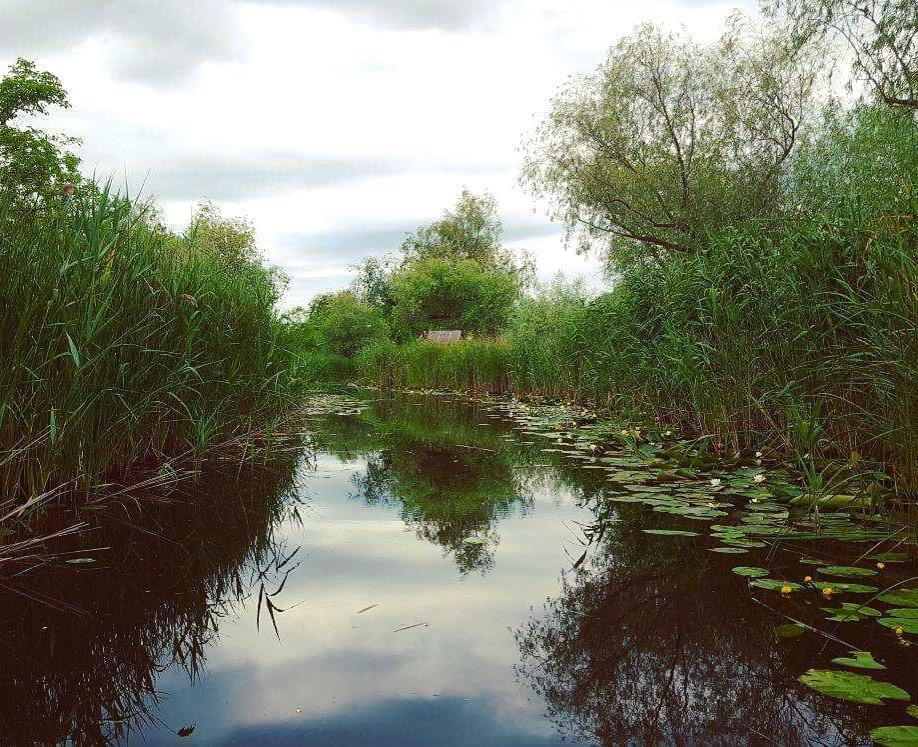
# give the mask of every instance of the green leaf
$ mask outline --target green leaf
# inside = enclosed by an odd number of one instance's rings
[[[856,577],[873,576],[877,575],[877,571],[866,568],[850,566],[827,566],[816,569],[818,572],[829,576],[852,577]]]
[[[910,696],[905,691],[890,683],[876,680],[868,676],[843,671],[810,669],[799,678],[800,682],[825,695],[853,702],[876,705],[883,705],[883,699],[909,700]]]
[[[918,705],[911,705],[906,708],[906,712],[914,718],[918,719]]]
[[[829,620],[837,622],[845,622],[862,620],[868,617],[880,617],[884,614],[878,610],[871,607],[858,605],[857,603],[847,602],[843,602],[841,608],[824,608],[824,611],[830,613]]]
[[[750,581],[750,585],[769,590],[774,590],[779,591],[785,586],[790,587],[792,591],[798,591],[803,589],[802,585],[794,582],[764,578],[758,578]]]
[[[884,594],[878,597],[879,601],[885,602],[894,605],[906,607],[918,607],[918,589],[899,589]]]
[[[803,626],[795,623],[788,623],[776,627],[775,632],[779,638],[792,638],[801,636],[806,630]]]
[[[895,618],[918,619],[918,608],[897,608],[886,610],[885,616]]]
[[[718,553],[727,554],[743,554],[749,551],[745,548],[735,547],[717,547],[715,548],[708,548],[709,551]]]
[[[754,578],[758,578],[767,576],[769,572],[766,568],[755,567],[739,566],[732,568],[733,573],[743,576]]]
[[[853,583],[845,582],[815,581],[811,584],[820,590],[830,588],[835,592],[866,593],[874,593],[878,591],[877,587]]]
[[[698,536],[697,532],[682,530],[656,529],[644,529],[643,532],[649,534],[664,536],[680,536],[691,537]]]
[[[887,617],[878,619],[878,622],[883,625],[892,629],[901,628],[905,632],[911,634],[918,634],[918,619],[910,618],[891,618]]]
[[[858,668],[865,669],[881,670],[886,668],[884,665],[876,661],[871,652],[865,651],[851,651],[851,657],[840,657],[832,659],[832,663]]]
[[[463,539],[463,542],[467,544],[478,545],[483,545],[488,543],[488,539],[484,537],[478,537],[474,536]]]
[[[918,743],[918,727],[912,726],[888,726],[874,729],[870,732],[870,738],[877,744],[886,747],[915,747]]]
[[[74,362],[76,369],[80,369],[80,357],[77,349],[69,333],[65,332],[69,348],[70,354]]]

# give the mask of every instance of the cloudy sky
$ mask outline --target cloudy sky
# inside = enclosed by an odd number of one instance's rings
[[[562,271],[599,283],[598,262],[563,249],[561,228],[544,218],[544,208],[517,186],[520,140],[546,111],[550,97],[569,75],[590,71],[601,61],[607,48],[639,22],[650,19],[673,27],[683,26],[700,38],[714,38],[735,0],[268,0],[0,0],[0,64],[4,69],[20,55],[59,75],[71,95],[72,110],[56,112],[45,126],[83,138],[84,169],[157,197],[171,226],[182,227],[198,199],[208,196],[228,214],[251,217],[266,255],[292,277],[285,305],[304,303],[314,294],[347,285],[349,265],[365,256],[395,250],[406,232],[438,218],[465,186],[474,191],[490,190],[498,199],[508,245],[532,250],[542,279]]]

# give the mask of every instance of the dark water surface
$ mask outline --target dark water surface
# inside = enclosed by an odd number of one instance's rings
[[[772,578],[799,581],[816,568],[801,556],[846,565],[874,550],[876,533],[857,543],[806,538],[780,543],[768,532],[737,535],[710,525],[738,521],[736,510],[711,503],[715,517],[657,510],[634,498],[655,490],[667,495],[708,489],[708,480],[661,485],[634,467],[553,445],[502,409],[439,396],[369,401],[362,411],[342,399],[312,419],[316,454],[289,454],[266,469],[206,473],[200,482],[138,505],[127,500],[115,510],[82,515],[91,528],[68,543],[69,561],[2,580],[0,595],[0,743],[94,742],[304,745],[869,744],[868,731],[880,725],[917,724],[902,700],[872,706],[817,694],[796,680],[810,668],[844,670],[830,659],[868,649],[886,670],[849,670],[890,682],[918,698],[917,636],[901,635],[871,619],[830,623],[822,609],[874,596],[780,591],[751,587],[733,566],[766,566]],[[876,577],[838,579],[883,587],[917,573],[909,563],[892,563]],[[793,618],[823,630],[783,639],[774,630]],[[710,531],[720,532],[735,553],[714,552]],[[770,526],[770,518],[748,511],[743,526]],[[661,536],[645,529],[697,531],[698,536]],[[193,725],[194,733],[181,739],[176,730]]]

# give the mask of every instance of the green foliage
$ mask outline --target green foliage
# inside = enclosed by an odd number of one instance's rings
[[[391,292],[395,303],[392,313],[393,329],[399,339],[416,336],[428,329],[457,329],[469,334],[493,336],[503,327],[521,289],[516,272],[484,266],[474,259],[457,259],[445,257],[428,256],[406,264],[391,279]]]
[[[320,347],[332,354],[346,358],[353,358],[362,349],[387,337],[388,333],[388,325],[375,307],[361,300],[350,291],[320,295],[311,303],[308,321],[315,331],[316,339]]]
[[[569,236],[579,235],[584,248],[600,243],[613,270],[672,253],[693,253],[705,246],[707,235],[773,212],[781,166],[792,150],[808,111],[817,72],[810,49],[792,52],[781,38],[750,34],[737,16],[719,43],[703,46],[682,35],[668,34],[651,25],[640,26],[617,44],[594,74],[574,79],[554,99],[548,117],[527,144],[524,181],[536,196],[552,198],[555,216],[566,224]]]
[[[256,258],[229,266],[208,247],[195,244],[195,231],[178,238],[151,224],[142,208],[104,189],[85,189],[39,220],[0,204],[0,411],[0,482],[7,496],[36,494],[53,484],[71,480],[85,484],[129,468],[140,459],[158,460],[164,454],[204,449],[279,415],[299,397],[303,387],[297,360],[286,344],[287,332],[273,309],[278,290],[273,276]]]
[[[21,58],[9,68],[8,74],[0,81],[0,191],[9,211],[15,204],[33,204],[58,198],[65,184],[76,184],[80,178],[78,172],[79,158],[65,149],[77,142],[70,138],[52,135],[33,127],[17,127],[11,123],[20,116],[45,115],[52,106],[69,107],[67,95],[58,78],[49,72],[39,71],[32,62]]]
[[[802,683],[825,695],[858,703],[882,705],[884,699],[909,700],[909,695],[905,691],[890,683],[876,680],[867,676],[844,671],[810,669],[799,678]]]
[[[818,38],[828,37],[838,41],[852,54],[854,73],[868,83],[878,99],[888,105],[913,109],[918,108],[918,12],[912,0],[873,0],[866,2],[855,0],[767,0],[763,4],[770,15],[786,23],[791,37],[802,46]]]
[[[390,320],[396,339],[404,340],[431,329],[459,329],[468,334],[495,336],[505,323],[510,310],[531,278],[534,269],[526,256],[520,261],[501,245],[501,226],[494,198],[488,194],[477,196],[464,189],[454,209],[446,211],[442,219],[420,228],[403,241],[400,259],[369,257],[354,268],[358,272],[351,289],[362,300],[372,305]]]

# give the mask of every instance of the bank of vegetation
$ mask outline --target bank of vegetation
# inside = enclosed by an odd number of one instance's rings
[[[594,400],[626,418],[669,422],[688,433],[711,436],[724,450],[770,450],[809,459],[815,455],[876,460],[914,485],[918,472],[918,184],[918,88],[914,6],[897,2],[876,3],[864,13],[845,0],[775,1],[763,9],[771,16],[767,34],[734,17],[720,40],[709,45],[643,25],[615,46],[593,74],[573,80],[556,95],[544,123],[526,142],[523,183],[550,204],[573,244],[604,257],[610,289],[598,294],[566,281],[536,287],[526,259],[503,248],[494,201],[466,193],[442,219],[407,237],[400,251],[386,260],[366,260],[349,290],[320,297],[296,319],[306,349],[341,376],[382,387],[476,390]],[[418,339],[428,329],[462,329],[467,339],[449,346]],[[839,81],[837,72],[853,61],[851,80]]]
[[[21,59],[0,82],[0,431],[0,489],[8,501],[36,500],[52,491],[88,488],[101,481],[117,479],[136,467],[155,468],[182,455],[199,455],[220,444],[241,444],[287,414],[301,400],[304,384],[300,360],[291,347],[288,330],[275,308],[284,279],[259,256],[250,224],[225,218],[210,204],[202,204],[183,234],[165,229],[154,207],[80,177],[71,141],[19,124],[22,116],[45,114],[49,107],[68,104],[59,79]]]

